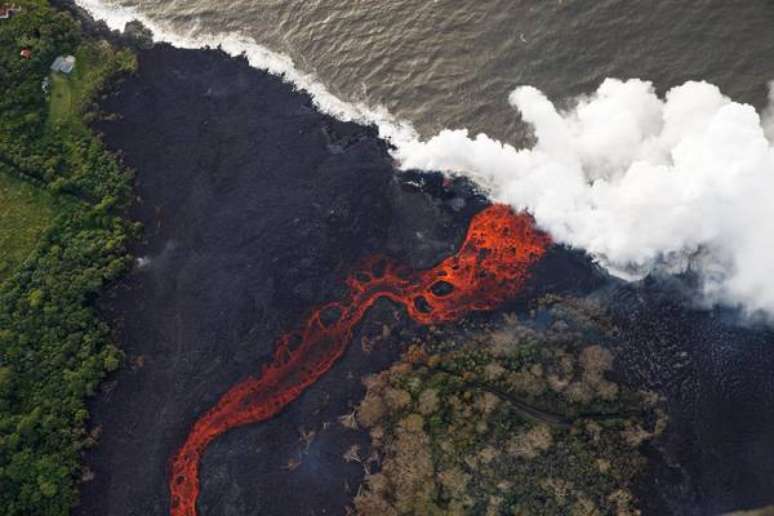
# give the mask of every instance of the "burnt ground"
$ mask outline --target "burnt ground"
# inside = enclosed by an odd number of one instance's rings
[[[461,179],[445,186],[439,174],[395,173],[386,145],[372,128],[337,121],[315,111],[309,98],[283,82],[217,50],[181,50],[161,45],[140,53],[139,73],[102,101],[102,109],[119,116],[95,124],[107,143],[136,171],[137,200],[129,216],[145,224],[144,238],[133,251],[147,261],[104,295],[100,303],[127,358],[127,366],[109,379],[92,403],[93,427],[101,427],[101,439],[84,459],[96,476],[82,485],[82,500],[75,515],[160,515],[168,513],[167,461],[187,435],[191,423],[234,383],[253,373],[270,353],[276,338],[295,324],[311,306],[338,297],[342,278],[365,256],[383,252],[418,268],[428,267],[456,249],[471,217],[486,201]],[[735,314],[690,310],[681,290],[654,280],[638,285],[623,285],[608,278],[581,253],[554,247],[539,264],[521,298],[503,310],[522,310],[543,293],[590,294],[609,308],[623,333],[616,340],[620,380],[653,388],[666,396],[672,423],[661,445],[651,451],[654,461],[641,490],[647,514],[706,514],[774,502],[774,339],[767,329],[741,327]],[[383,300],[366,316],[345,356],[324,378],[272,421],[233,430],[211,445],[203,459],[200,510],[203,515],[271,514],[276,515],[343,514],[362,477],[362,466],[341,459],[351,444],[364,444],[367,436],[336,423],[363,397],[360,376],[386,367],[413,336],[423,333],[398,308]]]
[[[127,357],[127,366],[108,381],[92,404],[94,426],[102,427],[100,444],[85,457],[96,478],[83,485],[79,514],[165,514],[168,509],[166,486],[167,462],[196,418],[236,381],[257,372],[260,361],[267,358],[277,337],[296,323],[311,306],[336,298],[344,276],[365,256],[384,252],[415,267],[427,267],[454,250],[463,237],[469,219],[485,202],[462,181],[443,189],[440,176],[396,176],[386,146],[371,129],[318,114],[307,95],[293,92],[287,84],[217,50],[189,51],[162,45],[140,54],[139,73],[103,102],[102,109],[119,116],[96,124],[109,147],[121,153],[126,164],[136,170],[137,201],[129,216],[145,225],[144,239],[133,252],[148,261],[111,290],[100,303],[117,329],[117,338]],[[362,470],[341,460],[341,448],[354,438],[333,427],[313,441],[302,465],[290,471],[282,470],[297,448],[300,427],[310,430],[348,411],[362,393],[358,379],[367,371],[384,368],[414,326],[381,309],[370,314],[357,331],[355,342],[375,324],[381,336],[386,316],[392,333],[380,351],[366,354],[355,344],[341,363],[288,410],[268,424],[236,430],[212,446],[203,460],[201,509],[203,514],[248,514],[260,510],[269,514],[339,513],[356,488]]]

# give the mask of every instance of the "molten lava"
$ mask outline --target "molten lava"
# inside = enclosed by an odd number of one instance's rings
[[[420,324],[434,324],[454,321],[472,311],[492,309],[515,295],[524,283],[529,267],[542,256],[550,241],[547,235],[536,230],[529,215],[515,213],[507,206],[493,205],[479,213],[472,220],[465,240],[458,252],[429,270],[413,272],[384,258],[370,258],[362,268],[347,278],[348,297],[344,300],[314,308],[298,329],[279,338],[271,363],[263,368],[259,376],[247,378],[227,391],[216,404],[196,421],[183,445],[172,460],[170,478],[171,512],[172,516],[195,516],[199,491],[198,469],[202,454],[211,441],[232,428],[269,419],[279,412],[330,369],[343,354],[351,339],[354,328],[371,306],[381,297],[404,305],[409,315]]]

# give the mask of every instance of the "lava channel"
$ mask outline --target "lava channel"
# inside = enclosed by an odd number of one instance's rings
[[[209,443],[230,429],[270,419],[279,412],[330,369],[343,354],[351,339],[353,330],[369,308],[381,297],[404,305],[409,315],[420,324],[435,324],[453,321],[473,311],[491,310],[517,293],[527,279],[529,267],[542,257],[551,239],[535,228],[533,219],[527,214],[517,214],[504,205],[491,205],[473,217],[465,239],[458,252],[430,269],[417,272],[380,257],[372,257],[346,279],[348,294],[346,299],[314,308],[299,327],[278,339],[271,362],[264,366],[258,376],[245,379],[228,390],[217,403],[196,421],[182,446],[171,460],[169,483],[172,516],[195,516],[199,487],[199,466],[202,455]]]

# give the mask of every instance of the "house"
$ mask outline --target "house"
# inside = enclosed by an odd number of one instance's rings
[[[24,59],[31,59],[32,55],[31,49],[25,48],[20,51],[20,57]]]
[[[60,72],[66,74],[70,74],[75,66],[76,60],[74,56],[70,55],[66,56],[60,56],[55,59],[51,66],[51,70],[56,72]]]
[[[11,18],[14,15],[20,10],[16,5],[3,4],[5,5],[0,5],[0,20],[7,19]]]

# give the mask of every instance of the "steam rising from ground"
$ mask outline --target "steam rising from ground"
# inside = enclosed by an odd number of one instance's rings
[[[166,41],[184,49],[220,45],[228,54],[245,54],[252,65],[284,77],[290,83],[309,92],[318,108],[341,119],[372,123],[396,146],[395,155],[403,168],[433,169],[466,174],[483,186],[494,199],[532,212],[538,223],[558,241],[588,251],[613,273],[632,279],[657,270],[672,272],[695,270],[702,279],[706,302],[740,305],[750,312],[774,313],[774,184],[774,87],[770,96],[770,106],[760,117],[751,106],[733,102],[712,85],[702,82],[689,82],[668,92],[663,100],[657,97],[648,81],[607,79],[593,95],[579,99],[569,112],[560,112],[538,89],[524,85],[511,93],[509,102],[534,129],[536,144],[523,150],[480,134],[472,139],[466,130],[446,130],[422,143],[411,124],[397,119],[381,108],[345,102],[329,92],[316,77],[298,70],[289,57],[265,48],[246,36],[231,33],[211,34],[196,26],[184,36],[132,9],[96,0],[75,1],[116,30],[135,17],[152,29],[158,41]]]
[[[691,81],[669,91],[663,100],[657,97],[649,81],[606,79],[594,94],[580,99],[570,111],[560,112],[539,90],[528,86],[516,88],[509,97],[510,103],[534,129],[536,142],[532,148],[518,149],[481,135],[471,139],[466,130],[445,130],[426,142],[413,141],[397,151],[403,167],[456,171],[470,175],[491,192],[492,198],[532,212],[540,225],[549,231],[557,240],[588,251],[613,273],[632,278],[663,268],[673,273],[691,268],[700,274],[708,301],[743,305],[746,310],[774,313],[774,151],[771,138],[774,118],[770,110],[761,118],[751,106],[733,102],[711,84]]]

